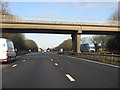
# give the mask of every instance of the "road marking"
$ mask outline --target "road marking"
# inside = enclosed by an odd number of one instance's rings
[[[17,66],[17,64],[16,64],[12,66],[13,68]]]
[[[53,61],[53,59],[50,60]]]
[[[55,63],[56,66],[58,66],[58,63]]]
[[[23,60],[24,63],[26,60]]]
[[[119,68],[119,66],[109,64],[100,62],[89,60],[81,58],[72,57],[70,56],[66,56],[68,57],[76,59],[79,59],[84,61],[91,62],[104,65],[115,67]]]
[[[72,82],[76,80],[71,76],[72,75],[67,74],[66,73],[66,77]]]

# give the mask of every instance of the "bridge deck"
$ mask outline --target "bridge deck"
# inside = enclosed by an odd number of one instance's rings
[[[68,22],[62,21],[48,21],[32,20],[21,20],[7,19],[3,19],[1,24],[2,28],[2,32],[10,32],[8,33],[13,32],[11,33],[15,32],[18,33],[16,32],[25,33],[51,33],[66,34],[70,34],[76,32],[78,32],[80,34],[120,34],[120,29],[119,29],[120,27],[118,23],[117,22],[119,21],[114,21],[114,23],[110,24],[112,23],[94,23],[93,20],[91,24],[91,22],[70,22],[66,21]]]

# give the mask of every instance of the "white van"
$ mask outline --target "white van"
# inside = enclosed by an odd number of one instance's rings
[[[14,60],[15,60],[16,54],[14,47],[14,45],[12,41],[4,38],[0,38],[0,62],[10,62]]]

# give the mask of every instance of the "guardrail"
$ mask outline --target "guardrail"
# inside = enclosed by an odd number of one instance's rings
[[[77,53],[67,52],[62,53],[65,55],[72,56],[74,57],[87,59],[100,62],[111,64],[120,66],[120,55],[114,54],[116,55],[114,55],[110,54],[112,55],[108,54],[109,55],[105,54],[94,54],[90,53],[92,54],[88,53]]]
[[[114,20],[100,20],[90,19],[86,19],[72,18],[55,18],[45,17],[41,17],[27,16],[14,16],[10,15],[12,16],[8,15],[10,16],[6,15],[2,15],[0,21],[5,22],[24,22],[39,23],[47,23],[62,24],[75,24],[90,25],[105,25],[118,26],[118,24],[120,21]]]
[[[116,54],[112,53],[111,54],[103,53],[99,53],[87,52],[77,53],[69,51],[65,51],[64,53],[70,53],[74,55],[79,55],[79,54],[83,55],[87,55],[100,56],[105,56],[116,57],[120,57],[120,54]]]

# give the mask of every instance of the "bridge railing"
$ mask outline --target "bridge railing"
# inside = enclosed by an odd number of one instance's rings
[[[75,24],[90,25],[109,25],[118,26],[118,24],[120,21],[114,20],[100,20],[90,19],[86,19],[72,18],[55,18],[45,17],[41,17],[27,16],[14,16],[10,15],[12,16],[8,15],[3,15],[1,16],[2,18],[0,20],[2,22],[23,22],[38,23],[46,23],[61,24]]]

